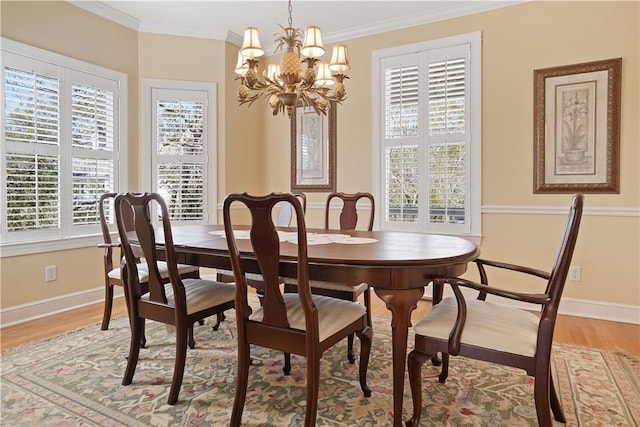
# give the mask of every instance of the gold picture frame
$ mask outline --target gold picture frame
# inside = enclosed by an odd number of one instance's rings
[[[534,193],[619,193],[619,160],[621,77],[622,57],[606,60],[534,70]]]
[[[325,114],[318,114],[310,107],[297,107],[291,118],[291,191],[319,192],[334,192],[336,187],[336,103],[332,103]]]

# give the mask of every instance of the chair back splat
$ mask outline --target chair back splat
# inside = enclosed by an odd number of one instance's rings
[[[238,348],[238,362],[236,391],[230,426],[240,426],[249,380],[250,351],[252,344],[306,357],[307,367],[307,393],[305,417],[305,426],[314,426],[318,406],[320,359],[326,350],[342,339],[354,333],[360,338],[361,344],[359,373],[360,385],[366,397],[372,392],[366,383],[366,374],[371,346],[371,330],[367,323],[366,310],[361,304],[312,294],[310,289],[308,271],[307,238],[303,206],[300,200],[293,194],[274,193],[264,196],[252,196],[245,193],[227,195],[223,205],[223,214],[225,230],[236,286],[236,309]],[[295,243],[281,242],[273,220],[273,210],[276,204],[290,203],[295,217],[297,239]],[[248,273],[261,274],[264,285],[263,305],[251,308],[247,294],[248,286],[246,277]],[[239,204],[250,211],[249,239],[236,237],[236,233],[244,227],[234,224],[231,215],[232,204]],[[298,293],[284,293],[280,280],[283,263],[296,263]],[[283,257],[281,253],[281,247],[295,245],[295,257],[289,253]]]
[[[343,204],[339,219],[340,230],[355,230],[358,223],[358,202],[362,199],[368,199],[370,203],[370,209],[369,222],[367,228],[370,232],[373,228],[375,208],[375,201],[372,194],[364,192],[352,193],[352,194],[341,192],[332,192],[327,197],[325,211],[325,228],[328,229],[332,228],[330,224],[330,216],[331,204],[334,199],[341,199]]]
[[[583,195],[577,193],[573,198],[559,249],[550,273],[530,267],[483,259],[475,259],[480,279],[479,283],[460,278],[446,278],[434,280],[434,284],[451,286],[455,296],[436,301],[427,315],[414,326],[415,336],[414,350],[408,356],[408,367],[413,403],[413,416],[407,423],[408,427],[417,427],[422,414],[422,390],[421,367],[424,362],[430,359],[436,362],[436,354],[442,353],[442,369],[438,378],[442,384],[447,380],[450,355],[458,355],[521,369],[534,378],[534,395],[538,424],[543,427],[553,426],[552,415],[558,422],[565,422],[561,401],[556,391],[550,367],[554,331],[558,309],[576,244],[583,210]],[[546,280],[545,293],[531,291],[527,293],[514,291],[505,287],[499,288],[489,283],[488,268],[509,271],[513,277],[527,275]],[[499,298],[539,306],[539,313],[534,313],[516,306],[494,302]],[[477,299],[466,298],[460,288],[468,288],[479,292]],[[486,295],[491,295],[493,299],[486,302]]]

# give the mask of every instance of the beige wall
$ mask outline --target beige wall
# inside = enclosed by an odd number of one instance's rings
[[[60,1],[52,2],[2,1],[0,5],[1,35],[7,38],[121,72],[128,75],[128,139],[129,147],[128,156],[131,166],[138,163],[138,36],[137,32],[98,17],[68,3]],[[1,276],[0,295],[2,309],[22,304],[84,291],[102,286],[102,251],[94,247],[83,249],[44,253],[27,256],[0,258],[0,268]],[[44,283],[44,270],[47,265],[57,265],[57,281]],[[137,174],[130,172],[129,182],[133,189],[137,187]]]
[[[586,195],[587,210],[573,264],[582,266],[583,280],[579,283],[568,282],[566,297],[613,304],[640,305],[640,220],[636,212],[640,205],[639,87],[639,2],[532,2],[489,12],[348,41],[352,69],[347,83],[348,99],[338,107],[337,183],[340,191],[372,191],[371,59],[373,50],[481,30],[483,37],[482,71],[483,113],[482,126],[483,206],[567,207],[571,195],[533,195],[533,69],[619,57],[623,58],[621,137],[621,193],[613,195]],[[2,36],[122,71],[129,75],[130,181],[137,187],[139,78],[181,79],[218,82],[218,204],[228,192],[243,191],[260,192],[289,190],[290,158],[289,121],[283,116],[273,118],[260,99],[251,108],[237,106],[233,70],[238,49],[228,43],[199,39],[137,33],[85,12],[65,2],[20,3],[2,1]],[[100,251],[94,248],[1,259],[3,308],[100,286]],[[562,215],[508,214],[483,214],[483,257],[524,263],[546,269],[550,267],[564,219]],[[318,211],[326,193],[309,194],[311,225],[320,225]],[[59,266],[57,285],[44,284],[42,270],[53,261]],[[589,215],[589,209],[596,207],[610,213],[620,207],[636,213],[631,216]],[[162,55],[169,48],[180,60]],[[33,272],[32,278],[23,276],[27,265]],[[26,282],[30,286],[11,286]]]

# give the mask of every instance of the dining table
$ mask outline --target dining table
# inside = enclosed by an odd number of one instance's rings
[[[340,234],[347,239],[308,239],[309,279],[353,284],[368,283],[391,312],[393,388],[393,426],[401,427],[408,336],[411,325],[411,314],[423,296],[425,287],[434,279],[441,277],[456,277],[465,273],[468,263],[479,257],[479,249],[475,243],[460,237],[414,232],[342,230],[308,229],[308,235]],[[172,225],[172,232],[177,262],[211,268],[230,270],[231,266],[223,225],[202,225]],[[297,273],[297,250],[296,241],[280,240],[280,276],[296,278]],[[259,273],[259,268],[249,251],[241,252],[245,271]],[[164,240],[160,229],[156,237],[161,253]],[[291,228],[279,228],[284,233],[296,230]]]

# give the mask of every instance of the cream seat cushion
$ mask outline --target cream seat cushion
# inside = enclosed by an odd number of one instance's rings
[[[337,282],[331,282],[315,280],[311,280],[309,281],[311,288],[316,288],[334,290],[348,292],[355,292],[357,296],[365,291],[368,287],[368,283],[361,283],[355,286],[349,284]],[[297,285],[297,279],[289,278],[284,278],[284,283],[288,284]]]
[[[336,333],[336,332],[360,318],[366,313],[366,308],[361,304],[349,301],[317,295],[313,295],[312,298],[318,311],[318,321],[319,341],[321,342]],[[295,329],[306,330],[306,324],[303,310],[298,294],[290,293],[285,293],[283,297],[287,310],[287,315],[290,327]],[[250,317],[251,320],[262,322],[263,314],[263,307],[256,310]]]
[[[203,279],[195,279],[189,278],[182,280],[184,286],[187,305],[187,314],[191,314],[207,308],[215,306],[235,300],[235,284],[231,283],[225,283]],[[165,292],[167,299],[169,305],[174,306],[173,286],[170,283],[165,285]],[[148,301],[150,297],[148,293],[141,297],[142,300]]]
[[[535,355],[540,316],[524,310],[483,301],[475,300],[466,300],[467,308],[467,316],[460,343],[485,348],[489,348],[508,353],[531,357]],[[419,321],[414,328],[415,334],[441,339],[447,341],[454,325],[458,309],[456,298],[449,297],[444,299],[433,307],[426,317]]]
[[[148,266],[146,263],[138,263],[137,265],[139,280],[140,283],[148,282],[149,275]],[[189,273],[198,271],[199,267],[190,265],[178,264],[178,273],[181,275]],[[164,279],[168,278],[168,268],[166,262],[159,261],[157,264],[160,275]],[[115,268],[108,273],[108,277],[113,279],[122,280],[121,275],[121,268]]]

